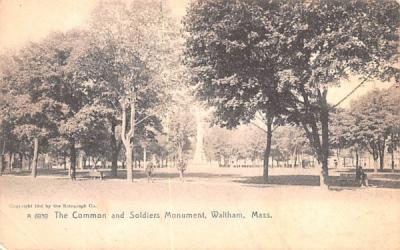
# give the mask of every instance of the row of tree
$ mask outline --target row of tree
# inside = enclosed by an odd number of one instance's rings
[[[186,83],[192,83],[198,98],[213,107],[215,124],[231,129],[243,123],[252,123],[255,127],[244,133],[247,137],[229,139],[229,132],[216,129],[210,132],[207,151],[210,158],[245,158],[256,159],[262,151],[264,162],[264,180],[268,181],[268,168],[270,156],[285,160],[311,148],[321,166],[322,184],[327,182],[328,174],[328,159],[332,148],[350,147],[360,149],[369,149],[376,159],[383,161],[385,148],[393,152],[398,138],[397,127],[382,124],[395,124],[395,114],[386,108],[386,102],[396,102],[396,92],[388,92],[388,99],[376,91],[371,93],[371,98],[361,102],[348,112],[341,112],[336,105],[327,104],[328,89],[339,84],[350,75],[360,76],[360,86],[370,79],[389,80],[398,79],[399,4],[395,0],[379,1],[351,1],[321,0],[315,1],[203,0],[190,3],[184,22],[184,45],[175,19],[171,18],[162,1],[101,1],[94,11],[88,29],[52,34],[39,43],[33,43],[17,52],[2,58],[0,114],[1,128],[1,164],[6,153],[19,155],[31,159],[33,176],[36,176],[37,156],[42,153],[69,158],[71,163],[71,177],[75,178],[77,155],[80,151],[91,157],[103,157],[112,162],[112,175],[117,175],[118,159],[126,161],[128,180],[132,180],[132,157],[141,158],[134,151],[140,148],[145,155],[146,148],[167,161],[168,155],[181,160],[190,149],[190,137],[194,134],[190,95]],[[227,134],[221,141],[214,134]],[[264,135],[255,126],[265,130],[267,136],[262,139]],[[382,111],[371,118],[372,110]],[[185,59],[183,66],[180,60],[182,52]],[[290,125],[275,129],[283,124]],[[273,131],[276,135],[272,141]]]
[[[1,146],[0,171],[4,170],[4,156],[16,154],[30,159],[32,167],[32,175],[36,176],[38,156],[45,153],[57,157],[69,157],[71,178],[75,180],[77,156],[82,151],[87,156],[102,157],[112,162],[112,175],[116,176],[120,152],[123,151],[128,181],[133,179],[132,164],[135,145],[144,147],[159,138],[164,137],[164,145],[160,144],[167,152],[180,151],[187,146],[190,129],[181,128],[182,123],[189,126],[191,118],[179,109],[186,109],[188,105],[178,97],[188,89],[183,86],[185,73],[179,62],[181,41],[175,20],[169,14],[162,2],[156,1],[134,1],[130,3],[123,1],[101,1],[93,12],[88,30],[75,30],[64,33],[53,33],[40,42],[32,43],[18,51],[2,57],[0,90],[1,94],[0,106]]]
[[[391,153],[391,166],[394,170],[395,162],[394,154],[400,143],[400,88],[391,88],[387,90],[380,90],[376,89],[352,102],[350,108],[346,110],[338,110],[332,115],[331,138],[333,147],[339,149],[347,148],[352,150],[356,157],[356,165],[359,165],[359,158],[361,154],[367,151],[372,155],[374,162],[374,171],[378,169],[378,160],[381,171],[384,167],[384,160],[385,152]]]
[[[205,141],[205,153],[210,160],[218,161],[218,165],[239,165],[238,161],[247,163],[243,165],[258,165],[263,156],[266,143],[265,138],[265,131],[253,125],[249,125],[243,125],[233,130],[229,130],[216,127],[209,128],[206,134]],[[304,135],[300,129],[294,126],[280,126],[274,132],[274,140],[272,141],[270,158],[278,164],[282,162],[289,166],[289,160],[293,166],[300,166],[304,157],[312,155],[312,152],[308,144]]]
[[[390,165],[394,170],[395,162],[395,153],[399,146],[400,142],[400,88],[392,87],[388,89],[375,89],[352,101],[349,107],[337,109],[330,115],[330,150],[331,164],[334,165],[334,158],[338,164],[341,158],[350,158],[353,165],[360,166],[360,158],[366,158],[366,154],[372,155],[374,170],[384,168],[385,153],[390,153]],[[254,165],[258,164],[263,155],[266,143],[264,138],[265,132],[259,127],[253,124],[239,126],[232,130],[215,127],[207,129],[205,140],[205,150],[208,158],[219,162],[220,165],[228,164],[239,165],[238,161],[244,161]],[[271,148],[270,160],[283,163],[293,166],[300,166],[304,160],[313,155],[313,151],[304,133],[299,127],[288,125],[275,127]]]
[[[197,87],[197,96],[215,108],[216,124],[230,128],[262,118],[267,132],[264,162],[264,181],[268,182],[268,168],[272,137],[273,126],[286,122],[298,125],[302,128],[321,166],[321,185],[328,181],[328,161],[330,149],[329,127],[330,115],[335,107],[327,103],[328,88],[339,84],[350,75],[358,75],[362,83],[370,79],[388,80],[399,79],[399,69],[395,67],[398,62],[398,48],[400,19],[398,2],[394,0],[374,0],[370,1],[356,0],[347,1],[335,0],[297,1],[257,0],[236,1],[232,0],[204,0],[191,3],[184,21],[186,36],[185,49],[186,63],[193,73],[191,83]]]

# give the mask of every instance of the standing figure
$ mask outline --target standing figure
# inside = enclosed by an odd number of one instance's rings
[[[184,171],[186,170],[187,166],[187,162],[181,159],[182,160],[179,160],[177,164],[177,168],[179,172],[181,181],[184,182]]]
[[[151,179],[152,183],[153,182],[155,181],[153,180],[152,175],[154,170],[154,166],[152,162],[148,162],[146,165],[146,169],[145,170],[147,177],[149,183]]]
[[[356,181],[359,186],[363,186],[368,187],[368,180],[367,175],[363,170],[361,166],[359,166],[356,170]]]

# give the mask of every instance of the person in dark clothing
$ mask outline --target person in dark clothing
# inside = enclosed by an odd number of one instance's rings
[[[360,165],[356,170],[356,182],[357,182],[359,186],[363,186],[368,187],[368,180],[367,175],[364,171]]]

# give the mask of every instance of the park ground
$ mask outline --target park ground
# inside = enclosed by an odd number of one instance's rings
[[[270,184],[261,184],[261,168],[188,168],[184,184],[174,168],[156,169],[154,181],[148,184],[142,169],[135,170],[135,180],[132,184],[124,180],[123,171],[119,172],[120,179],[106,178],[102,181],[87,179],[84,173],[79,173],[76,181],[70,181],[63,170],[55,170],[50,174],[43,170],[39,172],[38,178],[34,179],[24,173],[0,176],[0,243],[7,249],[400,249],[400,173],[383,172],[375,174],[369,173],[371,188],[358,188],[350,183],[341,183],[335,179],[341,171],[350,171],[350,169],[331,170],[332,184],[329,190],[319,188],[317,169],[270,169]],[[163,217],[167,211],[174,213],[206,213],[207,219],[172,219]],[[215,210],[242,213],[244,218],[213,219],[210,213]],[[78,213],[107,213],[107,219],[79,219],[71,218],[74,211]],[[160,215],[160,219],[138,218],[128,218],[131,211],[135,214],[155,213]],[[87,205],[82,208],[55,208],[54,205]],[[268,218],[252,218],[253,211],[268,214]],[[54,218],[57,210],[68,214],[68,218]],[[125,213],[125,218],[110,218],[112,214],[120,214]],[[38,214],[48,214],[47,220],[42,216],[34,218]],[[35,204],[45,206],[35,208]],[[32,214],[32,218],[27,218],[27,214]],[[23,207],[33,205],[32,209]]]

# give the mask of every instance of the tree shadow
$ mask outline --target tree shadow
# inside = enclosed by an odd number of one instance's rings
[[[68,176],[68,170],[60,169],[37,169],[37,176]],[[32,175],[31,170],[25,169],[22,170],[18,169],[14,169],[12,172],[8,171],[2,173],[2,175],[15,176],[28,176]]]
[[[269,182],[266,186],[262,176],[246,176],[228,173],[227,174],[200,172],[188,172],[184,174],[186,181],[195,183],[199,179],[226,179],[230,182],[238,183],[256,187],[291,186],[320,186],[320,179],[319,175],[275,175],[269,176]],[[380,188],[400,189],[400,171],[392,172],[390,169],[382,172],[374,172],[369,169],[366,171],[369,181],[369,187]],[[360,188],[353,179],[343,180],[338,176],[333,175],[329,177],[329,185],[331,190],[339,191],[346,190],[354,190]],[[37,173],[38,177],[42,176],[53,177],[56,179],[64,179],[69,178],[68,170],[60,169],[38,169]],[[152,177],[159,180],[166,179],[180,179],[178,171],[164,172],[159,172],[156,170]],[[111,176],[111,169],[98,169],[104,174],[103,179],[116,179],[122,180],[126,179],[126,169],[118,169],[118,173],[116,177]],[[90,169],[79,170],[76,173],[76,180],[83,181],[92,179],[89,174]],[[31,170],[23,169],[12,173],[6,172],[2,175],[13,176],[31,176]],[[133,179],[146,179],[147,175],[143,169],[133,169]],[[346,173],[355,173],[354,169],[335,170],[335,174]]]
[[[194,172],[189,172],[185,174],[186,177],[203,178],[231,178],[241,176],[237,174],[218,174],[208,173],[200,172],[192,173]]]
[[[377,180],[371,179],[373,180],[369,180],[369,186],[379,188],[385,188],[400,189],[400,181],[393,181],[381,180]]]
[[[274,176],[269,176],[269,180],[268,184],[264,185],[264,181],[262,176],[243,177],[237,180],[232,181],[243,184],[248,184],[257,187],[267,187],[276,185],[291,186],[320,186],[320,177],[317,175],[272,175]],[[369,180],[368,181],[370,187],[379,188],[383,188],[400,189],[400,176],[395,174],[380,174],[376,176],[372,175],[368,175]],[[344,190],[355,190],[361,187],[354,180],[346,180],[344,181],[339,178],[339,176],[330,176],[328,183],[331,190],[339,191]]]
[[[186,178],[197,178],[201,179],[201,178],[205,179],[218,178],[233,178],[238,176],[240,175],[234,174],[218,174],[199,172],[188,172],[184,174],[185,179]],[[152,175],[153,178],[162,179],[169,179],[180,178],[179,172],[178,171],[174,172],[161,172],[155,171]],[[147,178],[147,175],[144,170],[138,170],[134,169],[133,172],[133,177],[134,179],[138,179]],[[124,170],[120,171],[119,169],[117,177],[113,177],[110,173],[104,177],[107,179],[126,179],[126,171]]]
[[[37,177],[42,177],[44,176],[49,177],[53,177],[57,179],[69,178],[68,170],[60,169],[37,169]],[[126,169],[118,169],[117,176],[111,176],[111,169],[99,169],[97,170],[103,173],[103,179],[118,179],[122,180],[127,178]],[[76,169],[76,180],[88,180],[92,179],[89,173],[91,169]],[[31,176],[31,170],[26,169],[12,172],[7,171],[2,174],[5,176]],[[177,171],[175,172],[168,173],[162,172],[161,173],[155,172],[152,177],[159,178],[179,178],[179,174]],[[133,169],[133,178],[138,179],[147,178],[146,172],[142,169]],[[192,177],[207,178],[211,178],[214,174],[202,173],[186,173],[185,177],[191,176]]]
[[[284,185],[305,186],[318,186],[320,185],[319,176],[309,175],[274,175],[269,177],[268,185]],[[262,176],[253,176],[251,177],[242,177],[241,179],[232,181],[235,182],[245,184],[264,184],[264,180]]]

